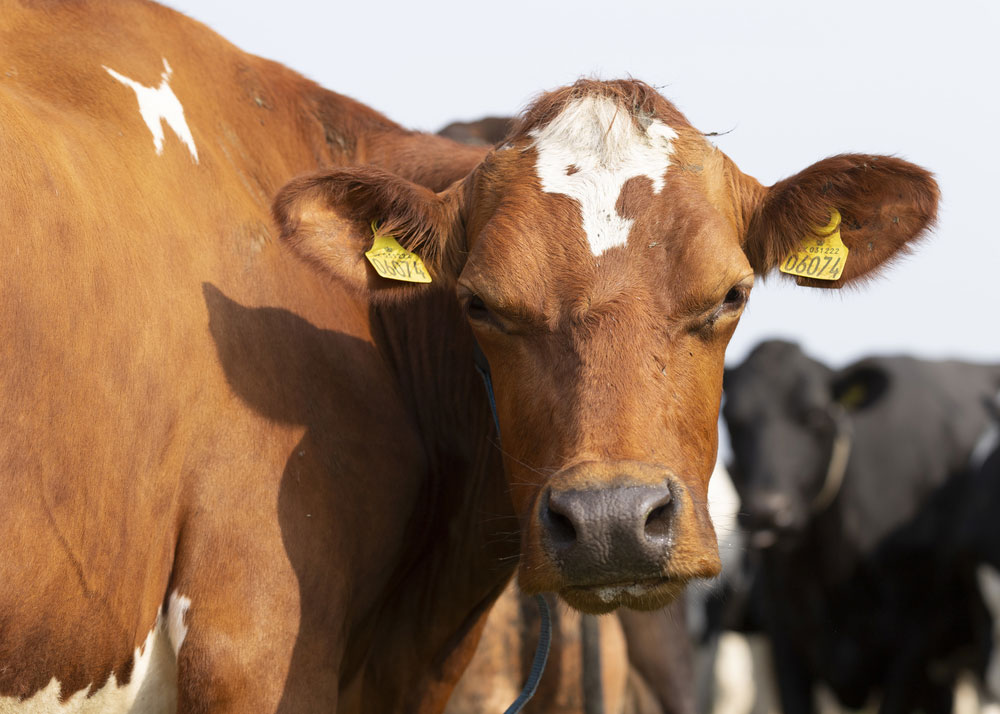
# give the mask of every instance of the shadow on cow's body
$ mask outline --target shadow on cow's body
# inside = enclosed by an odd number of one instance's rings
[[[331,634],[323,646],[298,640],[292,658],[283,711],[298,711],[300,693],[318,685],[311,666],[317,659],[342,662],[338,677],[326,683],[370,703],[426,696],[435,676],[425,677],[426,664],[432,673],[447,670],[454,640],[474,627],[514,568],[519,541],[510,534],[518,526],[501,481],[483,472],[498,455],[487,440],[466,452],[422,439],[419,435],[475,429],[489,430],[491,419],[480,379],[467,364],[465,394],[452,393],[462,381],[453,373],[440,382],[411,363],[396,373],[385,372],[361,394],[354,388],[356,375],[392,357],[392,337],[377,331],[374,344],[331,330],[321,330],[286,309],[242,307],[209,284],[204,287],[210,329],[230,386],[252,408],[268,418],[306,428],[285,464],[277,506],[285,550],[298,578],[303,629]],[[427,364],[435,364],[457,343],[440,331],[415,329],[411,339],[427,339]],[[393,412],[387,393],[403,392],[455,408]],[[421,389],[412,390],[397,380],[402,371]],[[361,635],[347,636],[343,652],[336,648],[346,629]],[[369,671],[366,683],[352,681],[362,667]],[[435,424],[416,425],[420,417],[436,420]],[[399,672],[414,672],[414,679],[403,680]],[[463,520],[460,539],[451,531]],[[442,628],[428,627],[428,622],[447,622]],[[468,569],[470,559],[479,561],[480,568]],[[423,641],[423,648],[414,651],[412,641]],[[425,662],[428,651],[442,653]],[[344,456],[363,452],[361,460]],[[456,483],[451,474],[467,474]],[[345,513],[343,502],[356,505]],[[435,294],[421,300],[434,304]],[[383,680],[380,671],[394,672]],[[319,378],[325,389],[314,389]],[[345,611],[352,617],[341,623]]]

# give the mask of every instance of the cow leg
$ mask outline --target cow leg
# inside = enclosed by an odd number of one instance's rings
[[[892,682],[886,685],[879,707],[879,714],[906,714],[917,711],[927,714],[951,714],[954,704],[956,681],[950,680],[946,682],[933,683],[928,681]]]
[[[815,704],[813,689],[813,679],[806,667],[801,656],[795,649],[791,640],[782,627],[774,627],[769,629],[775,673],[782,712],[786,714],[814,714]],[[758,682],[758,687],[763,683]]]
[[[267,521],[249,519],[257,530],[238,523],[191,523],[184,527],[171,587],[189,601],[184,624],[186,632],[178,652],[178,714],[325,711],[336,711],[338,699],[338,668],[340,653],[330,646],[330,632],[318,632],[301,618],[299,584],[279,538],[269,537]],[[329,602],[330,622],[336,622],[337,602]],[[309,662],[308,671],[295,671],[304,662]]]
[[[643,612],[620,610],[619,617],[626,638],[630,663],[654,690],[665,714],[696,714],[692,645],[687,631],[685,602],[683,596],[661,611]]]
[[[989,635],[990,640],[988,661],[984,678],[985,689],[994,700],[1000,700],[1000,572],[990,565],[981,565],[977,568],[976,575],[980,594],[988,612],[992,625]]]
[[[762,616],[765,631],[770,641],[775,681],[783,714],[813,714],[816,708],[814,694],[814,678],[801,652],[795,645],[797,634],[794,614],[789,612],[796,598],[803,597],[800,589],[795,587],[794,573],[788,572],[791,564],[776,559],[770,566],[760,569],[760,580],[750,596],[756,600]],[[767,683],[757,681],[757,687],[767,686]]]
[[[927,630],[930,617],[919,618],[920,624],[912,625],[908,636],[901,637],[897,655],[889,669],[883,689],[883,695],[879,707],[879,714],[907,714],[914,711],[921,711],[927,714],[950,714],[953,704],[956,681],[952,678],[939,682],[929,681],[927,668],[931,658],[930,647],[931,634]]]

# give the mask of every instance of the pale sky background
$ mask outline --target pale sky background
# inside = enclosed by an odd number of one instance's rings
[[[733,131],[714,140],[743,170],[769,185],[827,156],[847,151],[894,154],[935,171],[944,196],[937,228],[917,252],[862,289],[837,292],[805,289],[774,276],[757,286],[729,349],[729,363],[737,363],[759,340],[776,336],[797,340],[813,355],[838,366],[869,353],[909,353],[927,357],[1000,362],[1000,181],[997,176],[1000,147],[1000,2],[989,0],[891,2],[840,0],[836,2],[703,0],[621,0],[558,2],[503,0],[485,4],[439,0],[420,2],[321,2],[302,0],[171,0],[166,3],[202,21],[243,49],[281,62],[332,89],[362,101],[408,127],[434,131],[454,120],[516,113],[538,93],[586,76],[638,78],[657,86],[703,131]]]

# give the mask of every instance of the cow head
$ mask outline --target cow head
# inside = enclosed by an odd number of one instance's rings
[[[438,195],[373,167],[335,169],[292,181],[276,199],[275,215],[283,236],[299,254],[383,305],[405,299],[407,293],[438,286],[453,291],[492,370],[510,494],[523,527],[519,582],[526,592],[554,591],[582,611],[605,612],[622,605],[650,610],[670,601],[690,578],[716,575],[719,565],[715,536],[706,506],[706,489],[715,459],[725,349],[746,303],[756,274],[767,273],[816,226],[826,225],[834,207],[844,216],[843,240],[853,252],[838,286],[869,274],[930,225],[938,194],[929,173],[895,158],[839,155],[768,189],[743,173],[652,88],[637,81],[585,81],[542,96],[518,121],[505,141],[465,178]],[[403,285],[378,278],[361,255],[370,245],[372,220],[424,259],[436,281],[429,288]]]
[[[723,410],[732,443],[734,462],[730,470],[741,499],[740,521],[750,534],[750,544],[763,548],[778,544],[786,546],[795,545],[813,517],[828,508],[839,493],[850,457],[855,413],[876,406],[889,390],[889,374],[875,363],[864,363],[838,373],[805,355],[797,345],[778,340],[761,343],[739,367],[725,372],[726,403]]]

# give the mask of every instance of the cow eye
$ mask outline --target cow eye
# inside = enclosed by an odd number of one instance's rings
[[[746,301],[750,290],[745,286],[741,284],[732,287],[727,293],[724,299],[722,306],[724,310],[735,310],[741,308]]]
[[[478,321],[492,321],[492,315],[481,298],[477,295],[473,294],[469,299],[466,307],[467,313],[470,319]]]
[[[490,309],[478,295],[472,294],[467,300],[465,309],[469,320],[478,323],[482,325],[486,325],[503,332],[509,332],[505,323],[494,311]]]

